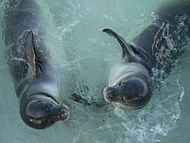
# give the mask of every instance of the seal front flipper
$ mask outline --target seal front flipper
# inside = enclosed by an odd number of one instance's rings
[[[138,52],[136,48],[135,48],[125,41],[123,37],[122,37],[112,30],[107,28],[103,29],[102,31],[110,35],[111,36],[115,37],[121,46],[122,47],[123,57],[124,58],[128,61],[141,61],[141,59],[138,55]]]
[[[25,53],[27,61],[26,61],[29,67],[29,71],[31,74],[33,79],[37,78],[36,77],[37,62],[36,58],[36,54],[34,41],[33,32],[31,31],[30,30],[27,34],[24,46],[25,50]]]

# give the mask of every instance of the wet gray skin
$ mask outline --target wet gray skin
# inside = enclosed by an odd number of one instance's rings
[[[122,48],[123,53],[123,57],[120,63],[117,64],[112,68],[109,79],[108,86],[104,88],[103,93],[104,99],[108,102],[110,102],[118,105],[124,107],[131,109],[140,108],[146,105],[148,102],[152,94],[152,80],[148,69],[142,64],[142,60],[137,50],[126,42],[125,42],[123,38],[116,33],[110,29],[104,29],[103,32],[105,32],[110,35],[116,38],[120,44]]]
[[[21,116],[24,122],[31,127],[39,129],[47,128],[48,127],[54,123],[60,120],[65,120],[67,119],[69,114],[69,110],[67,106],[62,104],[58,102],[59,100],[59,93],[57,85],[58,85],[58,76],[56,70],[56,69],[50,61],[50,56],[49,59],[48,59],[40,57],[39,56],[39,51],[35,48],[35,44],[33,34],[32,32],[28,32],[28,34],[26,40],[26,49],[33,49],[33,52],[32,51],[28,51],[27,53],[29,61],[33,62],[33,66],[31,63],[31,67],[33,70],[34,76],[40,76],[34,80],[29,86],[27,90],[24,93],[23,97],[21,98],[20,111]],[[37,59],[33,59],[34,56]],[[40,70],[37,68],[40,67]],[[32,53],[35,55],[30,54]],[[39,59],[42,58],[41,60]]]
[[[138,108],[142,107],[147,104],[151,96],[153,84],[152,80],[154,74],[153,71],[155,68],[158,71],[155,76],[160,79],[164,79],[171,71],[175,64],[176,59],[184,53],[184,46],[189,43],[190,31],[189,24],[190,26],[190,8],[190,2],[185,0],[179,3],[174,1],[167,3],[155,10],[154,15],[155,17],[151,24],[149,25],[141,32],[134,38],[130,44],[125,41],[123,37],[122,37],[112,30],[107,28],[102,31],[116,38],[122,48],[123,55],[122,59],[111,71],[109,79],[108,86],[103,90],[103,94],[106,101],[118,104],[125,107],[132,108]],[[160,70],[165,74],[159,73]],[[154,80],[155,84],[158,82]],[[183,26],[180,24],[183,23]]]
[[[37,94],[39,95],[34,95],[31,97],[23,100],[25,100],[26,101],[20,102],[24,103],[20,109],[20,113],[23,120],[28,126],[38,129],[43,129],[49,127],[58,121],[65,120],[68,118],[69,114],[69,110],[67,106],[63,104],[60,104],[55,101],[56,100],[52,98],[42,94]]]
[[[20,113],[23,121],[29,126],[38,129],[43,129],[48,127],[54,123],[61,120],[65,120],[67,119],[69,114],[69,110],[67,106],[58,102],[59,101],[58,80],[57,70],[49,60],[48,57],[44,58],[42,53],[41,57],[39,56],[40,54],[35,45],[33,34],[32,32],[28,32],[25,45],[27,50],[28,49],[33,49],[33,52],[28,52],[28,56],[30,60],[34,65],[31,64],[31,68],[33,69],[33,75],[37,77],[31,82],[21,98],[20,105]],[[31,56],[36,58],[32,60]],[[31,53],[35,54],[32,56],[32,54]]]
[[[127,77],[119,81],[116,85],[112,86],[108,86],[104,88],[103,92],[104,96],[104,98],[107,102],[111,102],[126,108],[131,109],[141,108],[147,104],[151,96],[152,92],[152,87],[151,80],[147,77],[143,75],[139,75],[139,76],[136,75],[134,76]]]
[[[49,127],[54,123],[58,121],[62,121],[67,119],[69,115],[69,110],[67,106],[62,103],[61,96],[59,90],[59,81],[60,81],[55,61],[53,60],[52,56],[49,51],[49,46],[46,41],[47,41],[47,30],[46,24],[43,20],[43,17],[40,8],[38,4],[35,0],[8,0],[4,7],[3,32],[3,37],[6,49],[7,62],[9,66],[9,70],[13,79],[15,90],[20,102],[20,114],[23,121],[29,126],[33,128],[39,129],[43,129]]]

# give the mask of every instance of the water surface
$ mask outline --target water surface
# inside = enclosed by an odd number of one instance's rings
[[[121,49],[117,42],[107,35],[101,32],[102,29],[107,27],[113,29],[130,41],[151,22],[154,17],[153,12],[155,9],[164,3],[164,1],[158,0],[146,0],[142,1],[136,0],[87,0],[38,0],[49,28],[49,32],[50,46],[55,58],[60,66],[59,70],[61,75],[61,91],[63,101],[69,105],[71,112],[70,119],[65,122],[59,122],[47,129],[43,130],[37,130],[27,127],[22,121],[19,115],[19,105],[10,76],[4,55],[4,47],[2,39],[0,39],[0,100],[0,143],[21,143],[25,142],[32,143],[54,142],[59,143],[151,143],[155,142],[168,143],[187,143],[190,139],[188,135],[190,131],[189,123],[190,117],[189,113],[190,93],[189,85],[190,59],[188,55],[190,46],[186,45],[187,51],[178,61],[177,65],[168,78],[162,81],[162,85],[160,90],[156,90],[148,105],[142,109],[133,111],[129,111],[121,108],[108,105],[103,108],[99,108],[84,106],[70,99],[72,94],[77,93],[81,95],[86,99],[90,101],[98,101],[102,100],[102,89],[106,84],[110,68],[121,58]],[[6,0],[1,0],[0,5],[0,10],[1,22],[3,15],[2,9]]]

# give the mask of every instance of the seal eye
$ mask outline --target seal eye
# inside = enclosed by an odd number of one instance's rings
[[[134,96],[130,95],[126,96],[123,96],[121,97],[122,101],[126,102],[130,100],[134,99]]]
[[[125,97],[127,96],[123,96],[122,95],[121,100],[126,103],[128,100],[129,99]]]
[[[118,84],[120,87],[122,85],[122,81],[121,80]]]

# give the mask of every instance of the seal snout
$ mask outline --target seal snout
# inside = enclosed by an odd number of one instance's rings
[[[116,89],[113,87],[105,87],[103,91],[104,98],[107,102],[111,102],[115,100],[115,97],[114,97],[116,94]]]
[[[66,105],[62,104],[64,105],[61,105],[61,108],[60,106],[58,110],[57,117],[56,116],[57,120],[64,120],[68,119],[69,115],[69,109]]]

